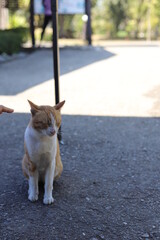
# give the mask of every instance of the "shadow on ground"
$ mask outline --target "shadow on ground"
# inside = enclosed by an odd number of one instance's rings
[[[32,87],[49,80],[53,78],[53,59],[52,61],[53,55],[51,49],[43,49],[28,55],[28,57],[3,64],[1,64],[0,75],[1,88],[0,89],[0,95],[15,95],[24,91]],[[79,48],[69,47],[71,48],[64,48],[60,50],[60,63],[61,75],[65,74],[78,69],[96,62],[104,60],[114,56],[114,54],[102,48],[87,47]],[[24,72],[24,66],[27,73],[25,76]]]
[[[1,184],[0,193],[0,233],[1,239],[58,239],[98,239],[117,240],[160,239],[159,224],[160,226],[160,212],[159,208],[160,190],[160,156],[159,152],[160,140],[160,120],[156,118],[112,117],[70,116],[64,115],[62,128],[65,145],[61,146],[61,150],[64,167],[64,171],[62,176],[54,187],[54,195],[55,201],[54,205],[48,206],[44,206],[42,203],[43,188],[41,188],[40,199],[35,203],[30,203],[27,199],[27,182],[24,178],[21,171],[21,161],[23,154],[23,134],[26,126],[29,120],[29,114],[17,114],[7,115],[3,114],[0,118],[1,133],[0,142],[0,180]]]

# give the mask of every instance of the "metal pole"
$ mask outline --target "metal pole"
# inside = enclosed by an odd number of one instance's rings
[[[52,14],[53,33],[53,55],[54,71],[55,87],[55,100],[56,104],[59,103],[59,71],[60,73],[59,66],[59,56],[58,39],[58,0],[51,0]]]
[[[32,46],[34,49],[35,45],[35,41],[34,28],[34,0],[30,0],[30,29],[32,42]]]
[[[89,0],[85,0],[85,3],[86,13],[88,16],[87,26],[86,33],[86,38],[88,42],[89,45],[92,45],[92,41],[91,34],[92,36],[91,23],[91,1]]]
[[[60,73],[59,60],[59,55],[58,38],[58,0],[51,0],[52,17],[53,35],[52,39],[53,49],[53,65],[54,71],[55,89],[55,100],[56,104],[59,103],[60,98],[59,89],[59,77]],[[58,138],[61,143],[62,143],[62,141],[61,126],[58,133]]]

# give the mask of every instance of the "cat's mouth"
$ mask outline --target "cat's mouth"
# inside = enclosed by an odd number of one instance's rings
[[[55,130],[51,130],[49,133],[49,137],[50,135],[51,137],[55,135],[56,131]]]

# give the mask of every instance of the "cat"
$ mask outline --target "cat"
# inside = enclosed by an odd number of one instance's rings
[[[50,204],[54,202],[54,199],[52,195],[53,185],[53,181],[59,178],[63,170],[63,165],[61,161],[60,151],[59,144],[57,136],[58,130],[61,124],[61,116],[60,111],[65,102],[64,100],[53,107],[49,106],[39,106],[35,104],[28,100],[31,108],[31,118],[29,123],[25,131],[24,138],[24,145],[25,153],[22,162],[22,168],[24,175],[28,180],[29,186],[28,195],[28,199],[33,202],[38,200],[39,189],[38,188],[38,182],[43,180],[44,184],[44,193],[43,204]]]

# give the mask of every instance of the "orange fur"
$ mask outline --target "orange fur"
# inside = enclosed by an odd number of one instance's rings
[[[60,151],[58,139],[57,140],[57,147],[56,162],[55,174],[54,179],[56,180],[60,177],[63,170],[63,165],[61,160]]]

